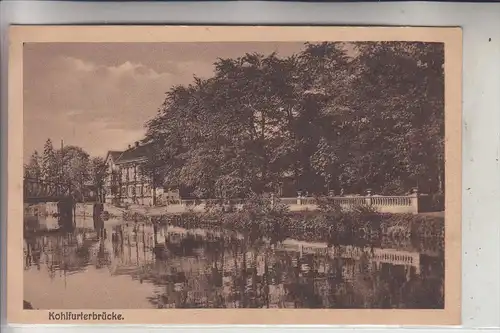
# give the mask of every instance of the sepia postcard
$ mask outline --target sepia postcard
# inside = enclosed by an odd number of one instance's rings
[[[461,323],[461,118],[462,36],[460,28],[396,27],[184,26],[12,26],[10,32],[8,142],[8,225],[7,318],[9,323],[80,324],[235,324],[452,325]]]

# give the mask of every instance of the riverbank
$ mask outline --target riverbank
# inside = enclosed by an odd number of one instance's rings
[[[166,206],[153,206],[153,207],[142,205],[129,205],[126,209],[109,204],[104,204],[105,210],[115,217],[125,214],[136,214],[151,217],[155,217],[167,215],[177,215],[185,213],[204,213],[211,208],[204,204],[194,205],[188,206],[180,204],[174,204]],[[287,204],[288,211],[293,212],[311,212],[321,210],[316,204],[311,204],[293,205]],[[424,212],[415,214],[413,215],[444,218],[444,211],[438,211],[434,212]],[[383,214],[392,215],[397,215],[402,214],[406,215],[410,213],[389,213],[383,212]],[[235,205],[235,208],[242,209],[244,205]]]
[[[247,235],[251,239],[257,239],[268,236],[274,242],[280,242],[287,238],[291,238],[303,241],[317,241],[340,244],[354,241],[374,243],[385,237],[397,239],[411,239],[441,243],[444,239],[444,213],[422,214],[399,214],[381,213],[362,209],[347,212],[315,211],[258,211],[247,210],[228,212],[213,211],[154,214],[149,214],[134,210],[127,210],[123,215],[124,221],[143,222],[150,222],[162,225],[170,225],[190,229],[204,228],[214,230],[224,230],[235,231]]]
[[[116,207],[106,203],[104,218],[106,226],[111,227],[125,223],[134,222],[142,222],[176,226],[190,229],[203,228],[214,230],[222,230],[235,231],[246,235],[251,239],[259,239],[263,237],[270,237],[273,242],[280,242],[288,238],[306,241],[317,241],[335,243],[347,243],[355,240],[366,243],[377,244],[381,238],[430,240],[435,243],[443,242],[444,236],[444,212],[416,214],[402,214],[380,213],[366,206],[362,206],[346,211],[334,206],[326,206],[319,209],[307,211],[290,211],[289,205],[281,204],[270,204],[266,198],[255,198],[243,207],[227,211],[227,207],[217,206],[194,210],[175,210],[164,207],[149,207],[132,205],[126,208]]]

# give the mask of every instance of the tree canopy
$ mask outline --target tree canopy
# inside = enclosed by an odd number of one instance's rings
[[[357,193],[370,188],[376,193],[401,194],[416,186],[427,192],[437,193],[444,191],[444,58],[443,45],[436,43],[402,42],[326,43],[306,44],[301,52],[289,57],[248,53],[236,59],[219,59],[214,65],[214,76],[207,79],[195,78],[191,85],[174,87],[166,93],[165,101],[154,118],[148,121],[145,142],[153,144],[155,159],[144,168],[152,168],[161,174],[158,181],[168,186],[188,189],[195,196],[224,198],[273,191],[287,178],[293,179],[298,189],[315,193],[333,190]]]
[[[84,195],[86,186],[92,185],[99,196],[103,195],[105,180],[107,173],[106,165],[104,159],[100,157],[91,157],[83,148],[76,146],[65,146],[60,149],[55,149],[51,140],[47,139],[44,146],[44,150],[42,156],[35,150],[29,161],[24,167],[24,171],[25,177],[39,181],[43,181],[51,183],[56,183],[61,186],[70,193],[80,198]]]

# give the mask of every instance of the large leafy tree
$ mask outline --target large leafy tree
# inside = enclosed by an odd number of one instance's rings
[[[66,146],[57,152],[62,164],[62,172],[60,176],[60,182],[67,188],[69,192],[83,200],[86,191],[85,188],[90,183],[91,177],[91,166],[89,154],[79,147],[75,146]]]
[[[355,150],[358,156],[356,160],[357,178],[361,186],[376,186],[381,191],[391,193],[404,191],[411,187],[419,186],[422,190],[436,192],[441,188],[439,172],[442,163],[444,131],[444,77],[443,72],[444,54],[442,44],[416,43],[364,43],[358,46],[360,54],[356,59],[354,64],[359,72],[354,82],[356,87],[349,103],[360,121],[351,122],[351,133],[355,135],[352,139],[360,148]]]
[[[329,43],[307,44],[299,54],[284,58],[277,55],[246,54],[236,59],[219,59],[214,65],[214,76],[204,80],[195,78],[191,85],[171,88],[157,115],[147,123],[146,143],[151,144],[151,156],[144,169],[155,173],[155,183],[184,189],[195,196],[226,198],[273,191],[288,177],[295,179],[297,189],[315,192],[336,189],[359,193],[370,187],[379,193],[398,194],[417,186],[428,192],[443,192],[444,168],[443,44],[398,42],[364,43]]]
[[[52,142],[49,138],[45,143],[42,157],[35,151],[31,157],[29,163],[24,166],[24,172],[26,177],[56,184],[63,190],[71,194],[81,198],[86,192],[85,187],[92,184],[98,187],[103,186],[106,171],[104,161],[99,158],[91,159],[88,153],[80,147],[74,146],[65,146],[60,149],[54,149]]]

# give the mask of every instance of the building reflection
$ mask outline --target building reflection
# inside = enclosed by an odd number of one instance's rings
[[[86,268],[93,266],[97,269],[108,268],[110,278],[126,275],[132,278],[133,283],[150,283],[159,287],[154,295],[144,295],[156,308],[443,308],[444,261],[442,251],[438,245],[425,248],[425,244],[417,244],[418,252],[411,243],[393,244],[386,240],[382,247],[334,245],[288,241],[276,247],[261,241],[250,243],[239,235],[201,230],[187,230],[171,227],[158,227],[142,224],[125,224],[114,227],[106,227],[103,237],[90,228],[78,227],[71,233],[46,233],[25,238],[25,267],[39,269],[44,264],[51,275],[85,274]]]

